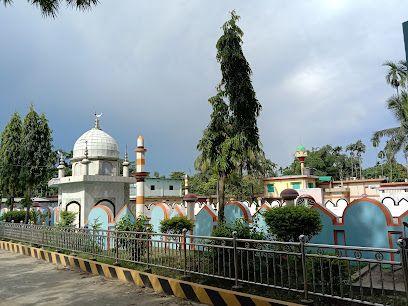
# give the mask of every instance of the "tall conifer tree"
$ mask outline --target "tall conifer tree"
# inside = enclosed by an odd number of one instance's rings
[[[14,113],[9,122],[6,126],[1,136],[0,153],[0,175],[1,179],[0,183],[1,189],[1,193],[8,197],[7,202],[11,210],[13,209],[14,197],[21,195],[21,191],[22,187],[20,179],[21,166],[21,144],[22,126],[21,119],[18,113]]]
[[[230,19],[222,27],[223,33],[217,42],[217,59],[221,66],[222,78],[220,83],[217,87],[217,94],[208,100],[213,108],[210,122],[205,130],[202,138],[199,142],[197,148],[201,153],[196,162],[196,167],[201,170],[210,169],[218,175],[218,199],[219,206],[218,217],[220,222],[224,222],[225,186],[226,181],[232,173],[238,172],[242,175],[243,170],[250,172],[260,168],[260,162],[264,156],[261,146],[257,124],[257,118],[262,107],[256,98],[251,79],[251,70],[241,48],[243,32],[236,24],[240,17],[232,10]]]
[[[32,197],[36,187],[48,180],[48,170],[51,166],[53,153],[52,150],[52,137],[48,122],[44,114],[40,116],[34,109],[32,105],[29,111],[25,118],[23,123],[21,149],[21,162],[22,166],[21,171],[21,179],[25,187],[26,192],[26,196]],[[26,223],[28,222],[29,212],[31,204],[29,201],[25,203],[26,209]]]

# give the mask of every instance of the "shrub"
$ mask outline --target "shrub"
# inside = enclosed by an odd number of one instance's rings
[[[144,232],[152,232],[152,226],[153,225],[149,224],[149,220],[146,216],[142,215],[143,216],[139,216],[133,223],[129,216],[126,216],[122,217],[116,225],[116,229],[119,231],[123,231]]]
[[[20,223],[22,220],[23,222],[25,221],[26,211],[22,210],[12,210],[14,211],[9,211],[3,214],[2,215],[0,218],[1,221],[10,222],[11,222],[13,219],[15,223]],[[31,211],[30,212],[29,220],[35,222],[36,220],[36,216],[35,212]]]
[[[261,233],[256,226],[250,225],[243,219],[238,219],[231,223],[222,223],[215,227],[212,233],[212,236],[219,237],[233,237],[233,232],[236,231],[238,239],[247,239],[260,240],[264,239],[264,235],[262,231]]]
[[[163,220],[160,223],[160,230],[162,233],[173,234],[181,234],[183,229],[187,229],[188,231],[192,231],[194,226],[193,222],[186,217],[184,216],[175,216],[169,219]]]
[[[322,228],[322,226],[319,213],[317,211],[304,206],[286,206],[284,207],[277,207],[269,210],[264,213],[265,221],[271,234],[275,236],[277,240],[286,241],[292,241],[296,242],[299,241],[299,236],[303,234],[309,239],[320,232]]]
[[[76,217],[76,213],[75,212],[67,211],[62,211],[60,215],[60,222],[56,225],[59,227],[72,227],[74,222],[75,222]]]

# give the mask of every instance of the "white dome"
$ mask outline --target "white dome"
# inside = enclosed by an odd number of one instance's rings
[[[119,155],[118,144],[115,139],[105,132],[97,128],[93,128],[86,132],[75,142],[73,150],[73,159],[83,159],[85,156],[85,151],[86,145],[88,150],[88,158],[99,159],[118,159]]]

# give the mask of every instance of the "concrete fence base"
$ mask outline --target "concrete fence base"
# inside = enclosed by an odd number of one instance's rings
[[[262,306],[273,305],[288,305],[295,306],[299,304],[271,299],[224,289],[208,286],[166,277],[153,274],[106,264],[73,256],[58,253],[16,243],[0,240],[0,249],[22,254],[46,261],[54,264],[58,264],[76,270],[87,272],[94,275],[98,275],[113,279],[117,279],[123,282],[133,283],[138,286],[151,288],[156,292],[163,293],[209,305],[243,305],[247,306],[252,305]]]

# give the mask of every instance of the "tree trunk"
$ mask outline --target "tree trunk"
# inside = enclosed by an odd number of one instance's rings
[[[32,206],[27,203],[26,211],[25,220],[25,224],[28,224],[30,211],[30,206]]]
[[[226,222],[225,221],[224,209],[225,207],[225,185],[226,175],[225,173],[221,173],[219,177],[218,190],[218,201],[219,205],[218,212],[218,224]]]
[[[9,204],[10,202],[9,209],[11,211],[13,211],[14,207],[14,198],[15,197],[11,196],[9,198]]]

